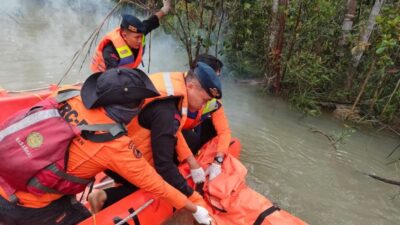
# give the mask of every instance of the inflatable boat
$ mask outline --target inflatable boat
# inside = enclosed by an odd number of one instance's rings
[[[251,224],[256,225],[306,225],[306,223],[271,203],[268,199],[247,187],[244,180],[247,170],[242,166],[236,167],[241,164],[238,160],[241,148],[239,140],[233,139],[229,148],[229,152],[235,166],[230,166],[227,170],[234,168],[241,168],[242,172],[232,171],[220,177],[226,177],[227,180],[218,181],[217,189],[221,188],[223,196],[216,197],[209,193],[205,195],[211,215],[215,218],[214,225],[247,225]],[[175,209],[167,203],[146,192],[139,190],[95,214],[79,224],[82,225],[109,225],[113,224],[122,225],[160,225],[174,214]],[[57,86],[53,85],[46,88],[22,91],[12,91],[0,90],[0,123],[13,113],[21,109],[29,107],[49,96],[51,92],[57,89]],[[217,148],[213,146],[213,142],[216,147],[215,139],[203,147],[199,159],[204,168],[212,162],[213,157],[205,157]],[[105,175],[101,172],[96,178],[95,190],[112,185],[112,180],[106,179]],[[189,178],[188,183],[194,187],[189,175],[190,171],[187,165],[181,165],[179,168],[183,176]],[[229,209],[233,205],[237,206],[239,201],[243,206],[240,210],[236,209]],[[249,207],[248,201],[252,201],[258,204],[253,207]],[[212,182],[203,190],[210,191],[212,188]],[[240,178],[232,174],[242,174],[241,180],[231,180]],[[84,192],[81,199],[85,199],[88,192]],[[244,190],[242,197],[237,193],[241,190]],[[237,200],[238,196],[244,198],[242,202]],[[233,200],[236,204],[226,203]],[[85,206],[90,207],[86,201]],[[230,187],[229,184],[236,184]],[[252,200],[247,198],[257,198]],[[215,207],[215,202],[219,207]]]

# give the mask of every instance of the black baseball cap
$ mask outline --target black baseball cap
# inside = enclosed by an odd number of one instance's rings
[[[195,75],[199,81],[202,87],[211,97],[219,99],[222,97],[222,86],[219,77],[217,76],[215,71],[208,65],[204,63],[200,62],[199,61],[193,71]]]
[[[142,100],[141,99],[159,96],[158,92],[149,78],[144,72],[138,69],[118,68],[114,68],[106,71],[92,74],[84,83],[81,89],[81,95],[83,103],[88,109],[115,104],[125,105]]]
[[[125,15],[122,15],[122,21],[120,27],[131,31],[137,33],[143,33],[144,31],[144,25],[141,20],[136,17],[132,15],[127,14],[123,14]]]

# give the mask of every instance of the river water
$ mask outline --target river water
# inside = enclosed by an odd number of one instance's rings
[[[230,81],[227,70],[225,70],[224,89],[224,103],[233,135],[241,140],[243,147],[241,159],[248,169],[248,182],[251,187],[263,194],[283,208],[313,225],[359,225],[368,224],[391,225],[400,224],[400,188],[368,177],[365,172],[400,181],[399,163],[387,164],[392,160],[400,158],[400,152],[396,152],[391,158],[386,158],[393,148],[399,144],[399,139],[388,137],[373,131],[357,130],[351,128],[327,115],[316,117],[305,117],[280,99],[263,95],[257,88],[238,85]],[[74,54],[83,44],[113,6],[113,2],[93,0],[53,0],[2,0],[0,11],[0,25],[2,33],[0,37],[0,87],[10,90],[18,90],[45,86],[51,83],[58,83],[71,61]],[[182,71],[187,67],[185,53],[171,36],[165,34],[159,29],[152,34],[151,51],[147,49],[146,57],[151,53],[150,72],[163,71]],[[79,66],[74,68],[63,83],[72,83],[84,80],[89,74],[87,60],[79,72]],[[191,218],[186,214],[182,213],[165,224],[190,224]],[[102,30],[102,34],[110,30],[119,23],[119,17],[115,16]],[[344,139],[335,149],[326,135]],[[148,57],[145,61],[145,71],[149,64]],[[78,66],[82,63],[82,57],[78,62]]]

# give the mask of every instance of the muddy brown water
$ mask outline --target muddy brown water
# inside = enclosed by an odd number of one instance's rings
[[[391,179],[400,180],[399,164],[386,164],[392,160],[400,157],[400,152],[396,152],[390,159],[385,158],[392,149],[400,143],[399,139],[386,136],[373,131],[353,130],[328,115],[316,117],[305,117],[279,98],[268,97],[260,93],[256,87],[248,87],[237,85],[227,79],[223,79],[224,103],[233,135],[241,140],[243,147],[241,159],[248,169],[248,182],[250,186],[293,214],[314,225],[361,225],[368,224],[391,225],[400,224],[400,188],[372,179],[363,173],[372,173]],[[109,1],[92,1],[2,0],[0,11],[0,25],[2,33],[0,37],[0,86],[6,89],[17,90],[46,86],[51,83],[57,83],[65,72],[74,54],[78,50],[111,8],[113,3]],[[160,28],[152,35],[150,71],[183,71],[187,66],[185,52],[171,36],[164,34]],[[90,74],[86,61],[80,71],[76,66],[67,77],[64,83],[72,83],[83,80]],[[192,220],[187,213],[179,213],[172,219],[165,224],[190,224]],[[323,134],[330,135],[336,138],[344,137],[335,150]],[[116,16],[104,28],[103,33],[112,29],[120,20]],[[149,51],[147,50],[144,69],[147,71]]]

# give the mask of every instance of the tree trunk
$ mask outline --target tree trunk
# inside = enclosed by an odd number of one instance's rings
[[[216,9],[217,7],[218,1],[215,1],[213,6],[213,10],[211,10],[211,19],[210,17],[207,31],[207,35],[205,39],[206,42],[205,53],[208,53],[209,51],[211,40],[211,34],[212,34],[216,24],[215,20],[217,11]],[[196,57],[196,58],[199,53],[198,51]]]
[[[379,14],[382,7],[385,1],[386,0],[376,0],[374,5],[369,16],[367,29],[365,31],[362,35],[358,44],[359,45],[354,48],[358,48],[355,53],[354,57],[353,58],[353,65],[355,68],[358,67],[359,63],[364,52],[367,44],[374,28],[376,23],[376,18]]]
[[[220,20],[218,26],[216,41],[215,47],[215,51],[214,55],[217,56],[218,56],[218,51],[220,35],[221,30],[223,21],[225,16],[224,1],[225,0],[222,0],[221,3],[221,13]]]
[[[348,92],[350,91],[353,83],[354,74],[356,73],[358,65],[365,50],[368,45],[369,37],[370,37],[376,23],[376,16],[378,16],[383,5],[385,1],[386,0],[376,0],[374,5],[372,9],[368,20],[368,24],[367,28],[363,34],[362,34],[357,46],[352,49],[353,59],[353,64],[352,66],[347,73],[347,76],[345,84],[345,91]]]
[[[355,109],[356,106],[360,100],[365,90],[365,88],[367,84],[369,79],[374,71],[375,67],[375,60],[374,60],[371,65],[368,71],[364,81],[362,85],[359,93],[356,99],[353,104],[351,109],[351,113],[353,113]]]
[[[288,0],[279,0],[278,12],[276,15],[276,20],[278,25],[275,30],[273,30],[274,34],[275,34],[274,38],[270,42],[271,51],[272,59],[272,71],[270,78],[272,78],[274,82],[273,83],[274,92],[279,94],[281,88],[280,83],[281,83],[282,69],[282,51],[284,44],[284,34],[286,18],[286,11],[288,4]]]
[[[301,25],[300,26],[302,14],[303,8],[303,1],[301,0],[298,2],[299,6],[298,13],[297,13],[295,26],[291,36],[289,45],[288,50],[286,55],[285,64],[282,73],[281,81],[285,80],[284,79],[288,63],[290,61],[294,47],[297,41],[297,39]]]
[[[354,20],[356,10],[357,2],[356,0],[348,0],[347,5],[347,12],[345,15],[342,26],[342,36],[339,42],[339,46],[345,46],[348,42],[349,37],[353,26],[353,18]]]
[[[272,19],[270,31],[271,31],[269,41],[269,47],[268,51],[271,51],[275,46],[276,45],[275,40],[278,30],[278,25],[279,27],[278,20],[278,16],[279,0],[273,0],[272,9]]]

